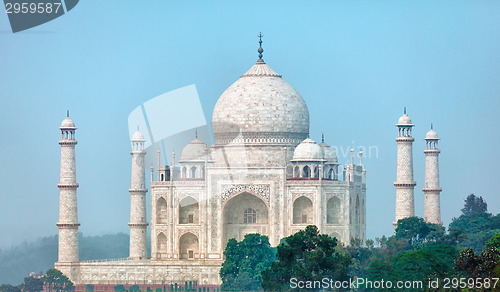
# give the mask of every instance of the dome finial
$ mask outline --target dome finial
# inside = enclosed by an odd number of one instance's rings
[[[406,114],[406,107],[404,107],[404,114]]]
[[[322,143],[324,143],[324,133],[322,133]]]
[[[431,130],[433,130],[433,124],[431,122]]]
[[[257,63],[265,63],[263,59],[262,60],[263,55],[264,54],[262,54],[264,50],[263,51],[262,44],[262,38],[263,36],[261,32],[258,37],[259,37],[259,47],[258,51],[259,55],[258,54],[259,59],[258,59]]]
[[[69,110],[67,110],[67,117],[69,117]]]
[[[198,136],[197,129],[195,129],[195,137],[197,140]]]

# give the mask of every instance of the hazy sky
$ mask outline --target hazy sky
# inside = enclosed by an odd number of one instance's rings
[[[0,199],[0,247],[57,233],[60,153],[58,127],[69,109],[77,127],[77,175],[80,230],[88,235],[128,231],[130,195],[130,149],[127,124],[128,115],[136,107],[155,96],[191,84],[196,84],[205,116],[210,122],[214,105],[222,92],[257,61],[258,32],[264,33],[264,60],[296,88],[308,104],[311,120],[311,138],[319,141],[323,131],[329,144],[346,148],[352,145],[377,148],[378,152],[364,159],[367,171],[367,237],[372,238],[392,234],[395,203],[396,141],[397,130],[394,125],[406,106],[414,124],[414,154],[416,214],[423,217],[424,137],[432,122],[440,137],[440,161],[442,218],[446,226],[459,213],[465,197],[471,193],[482,194],[494,214],[500,211],[500,198],[497,190],[500,140],[497,130],[500,90],[500,1],[274,1],[270,3],[250,1],[108,1],[84,0],[66,15],[29,31],[12,34],[5,14],[0,13]],[[345,163],[348,158],[339,153],[340,162]],[[167,115],[176,108],[164,108]]]

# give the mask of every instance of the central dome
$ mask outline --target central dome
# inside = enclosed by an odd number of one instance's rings
[[[216,144],[225,144],[235,139],[240,133],[244,143],[272,143],[297,144],[306,138],[309,132],[309,112],[305,102],[297,91],[266,64],[261,59],[244,74],[221,95],[214,108],[212,122],[213,131]]]

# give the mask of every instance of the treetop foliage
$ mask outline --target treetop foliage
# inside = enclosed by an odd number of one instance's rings
[[[317,281],[326,278],[337,280],[348,280],[348,275],[347,271],[351,260],[350,255],[337,251],[337,239],[324,234],[320,234],[317,227],[310,225],[305,229],[283,239],[277,248],[277,253],[278,261],[272,263],[271,268],[262,272],[262,276],[263,280],[262,285],[265,291],[279,291],[289,289],[290,278],[296,278],[305,281]]]
[[[478,197],[473,194],[470,194],[465,200],[464,208],[462,209],[461,210],[464,216],[465,215],[480,213],[486,213],[487,211],[487,204],[480,195],[479,197]]]
[[[240,243],[234,239],[229,240],[224,252],[225,260],[220,271],[221,278],[223,282],[221,288],[222,291],[254,291],[261,290],[261,285],[262,279],[261,272],[270,267],[272,262],[276,259],[276,253],[275,249],[271,247],[267,236],[262,236],[258,234],[247,234]]]

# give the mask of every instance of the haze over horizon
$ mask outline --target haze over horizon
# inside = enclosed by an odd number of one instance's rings
[[[130,148],[127,118],[133,109],[156,96],[192,84],[196,85],[205,117],[210,123],[214,106],[221,93],[257,61],[258,33],[263,32],[264,60],[301,94],[309,107],[311,138],[320,143],[323,132],[326,142],[338,149],[339,162],[345,164],[349,159],[350,145],[374,150],[363,158],[367,173],[367,239],[392,234],[395,203],[396,150],[397,122],[405,106],[414,124],[414,159],[416,216],[423,216],[424,138],[432,122],[440,138],[441,215],[445,226],[459,214],[466,196],[473,193],[485,199],[491,213],[500,213],[500,198],[494,186],[499,173],[500,156],[496,148],[500,143],[495,124],[500,106],[500,3],[492,1],[448,1],[436,2],[364,1],[303,3],[284,1],[262,4],[219,1],[198,4],[155,1],[148,3],[87,0],[81,3],[66,15],[29,31],[12,34],[6,16],[0,17],[0,125],[0,151],[4,155],[0,169],[0,248],[4,249],[24,241],[57,234],[60,153],[58,128],[68,109],[78,129],[76,153],[80,231],[87,235],[128,232],[130,205]],[[166,115],[177,109],[165,108]]]

